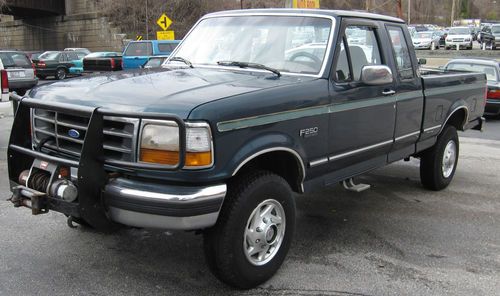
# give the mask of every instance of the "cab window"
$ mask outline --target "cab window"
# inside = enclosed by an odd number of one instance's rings
[[[374,28],[366,26],[349,25],[346,28],[342,41],[335,71],[335,80],[340,82],[355,81],[359,81],[361,77],[361,71],[364,66],[371,65],[383,65],[377,39],[377,35]]]
[[[408,47],[404,33],[401,27],[393,26],[388,26],[388,30],[391,42],[397,68],[400,79],[414,79],[414,73],[410,55]]]

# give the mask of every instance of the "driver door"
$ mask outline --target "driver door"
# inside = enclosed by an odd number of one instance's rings
[[[328,144],[330,169],[336,171],[334,179],[345,178],[385,164],[387,163],[387,155],[393,144],[396,111],[395,105],[394,81],[383,85],[368,85],[360,81],[363,66],[376,65],[388,65],[389,57],[381,44],[387,44],[387,37],[382,32],[383,26],[381,22],[358,20],[344,20],[342,24],[339,41],[336,48],[335,60],[332,72],[331,90],[330,95],[332,104],[329,121],[329,139]]]

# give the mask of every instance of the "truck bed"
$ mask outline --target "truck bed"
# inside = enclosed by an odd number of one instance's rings
[[[450,115],[455,111],[459,109],[466,109],[466,122],[463,123],[464,129],[471,127],[472,121],[482,116],[484,111],[486,84],[486,75],[482,73],[476,73],[452,70],[434,69],[423,69],[420,71],[425,101],[424,102],[423,121],[422,126],[424,132],[421,137],[421,142],[432,137],[439,132]]]

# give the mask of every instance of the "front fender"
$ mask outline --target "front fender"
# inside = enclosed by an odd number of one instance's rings
[[[275,151],[281,151],[289,153],[293,155],[301,165],[303,177],[305,174],[305,153],[302,147],[288,134],[279,132],[267,132],[269,133],[260,134],[243,143],[239,148],[237,152],[232,159],[228,162],[224,171],[231,172],[232,177],[247,163],[258,156]]]

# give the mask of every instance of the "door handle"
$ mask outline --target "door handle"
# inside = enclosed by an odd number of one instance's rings
[[[388,96],[393,95],[397,92],[393,90],[385,90],[387,91],[383,91],[382,93],[384,96]]]

